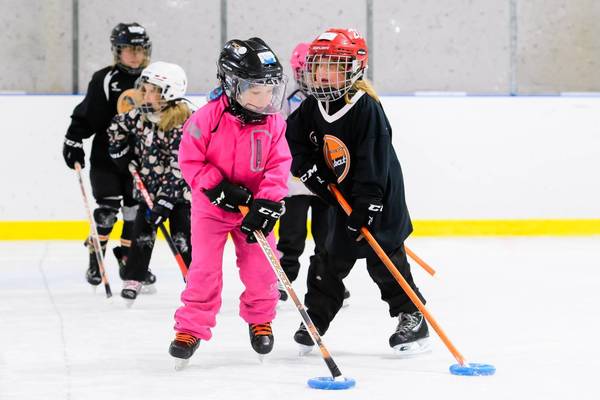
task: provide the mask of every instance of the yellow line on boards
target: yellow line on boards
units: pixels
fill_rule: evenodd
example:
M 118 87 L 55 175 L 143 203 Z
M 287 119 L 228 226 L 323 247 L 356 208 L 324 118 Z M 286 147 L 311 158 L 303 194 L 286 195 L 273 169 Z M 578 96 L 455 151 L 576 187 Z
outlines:
M 579 236 L 600 235 L 600 219 L 560 219 L 554 220 L 525 219 L 521 220 L 413 220 L 414 232 L 412 236 L 423 237 L 481 236 Z M 84 240 L 90 230 L 87 221 L 0 221 L 0 240 Z M 112 239 L 117 239 L 122 229 L 122 222 L 118 221 L 112 234 Z M 159 231 L 158 237 L 163 238 Z

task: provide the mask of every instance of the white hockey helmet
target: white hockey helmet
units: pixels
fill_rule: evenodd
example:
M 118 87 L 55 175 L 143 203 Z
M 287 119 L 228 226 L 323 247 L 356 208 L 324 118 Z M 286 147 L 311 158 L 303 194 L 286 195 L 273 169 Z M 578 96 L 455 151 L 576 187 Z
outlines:
M 161 99 L 166 102 L 183 98 L 187 89 L 187 77 L 183 68 L 176 64 L 159 61 L 158 62 L 154 62 L 147 66 L 142 72 L 137 85 L 148 83 L 155 85 L 161 89 Z

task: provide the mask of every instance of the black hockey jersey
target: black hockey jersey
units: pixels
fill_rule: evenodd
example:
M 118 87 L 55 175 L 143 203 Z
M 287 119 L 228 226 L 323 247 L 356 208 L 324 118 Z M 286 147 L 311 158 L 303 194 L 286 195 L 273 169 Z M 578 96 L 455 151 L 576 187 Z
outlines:
M 312 97 L 305 100 L 296 111 L 288 117 L 286 136 L 293 157 L 292 172 L 296 172 L 298 168 L 310 160 L 325 159 L 326 164 L 333 170 L 338 180 L 338 186 L 351 205 L 356 198 L 380 198 L 384 204 L 380 227 L 374 234 L 379 243 L 388 253 L 400 246 L 412 231 L 412 225 L 406 204 L 402 171 L 392 144 L 392 129 L 380 103 L 362 91 L 358 91 L 352 98 L 352 102 L 347 105 L 343 99 L 329 103 L 321 103 Z M 333 254 L 355 258 L 362 258 L 373 253 L 364 240 L 358 245 L 346 234 L 347 216 L 339 206 L 330 213 L 330 230 L 326 243 L 327 250 Z
M 118 171 L 111 159 L 108 150 L 108 136 L 106 131 L 112 119 L 117 113 L 117 102 L 123 92 L 134 87 L 135 82 L 139 75 L 133 75 L 125 72 L 117 66 L 108 66 L 94 73 L 88 87 L 86 95 L 82 102 L 76 106 L 71 117 L 71 122 L 66 135 L 67 139 L 81 141 L 94 135 L 90 160 L 91 165 Z

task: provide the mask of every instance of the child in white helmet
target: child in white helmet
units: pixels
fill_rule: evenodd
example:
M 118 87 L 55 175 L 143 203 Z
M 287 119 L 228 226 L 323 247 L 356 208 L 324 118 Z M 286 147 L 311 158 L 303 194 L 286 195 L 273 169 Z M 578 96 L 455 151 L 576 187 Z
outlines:
M 187 86 L 186 74 L 180 66 L 164 62 L 155 62 L 143 70 L 137 86 L 141 103 L 127 113 L 116 115 L 108 130 L 110 140 L 109 151 L 113 160 L 121 170 L 127 171 L 130 163 L 136 168 L 154 203 L 153 209 L 149 209 L 140 193 L 136 191 L 134 195 L 140 204 L 134 224 L 132 244 L 124 275 L 124 285 L 120 296 L 131 301 L 135 300 L 140 290 L 149 265 L 158 225 L 168 219 L 171 235 L 186 264 L 189 265 L 191 258 L 190 225 L 190 206 L 191 194 L 188 186 L 182 178 L 178 162 L 179 145 L 181 140 L 183 124 L 193 112 L 184 98 Z

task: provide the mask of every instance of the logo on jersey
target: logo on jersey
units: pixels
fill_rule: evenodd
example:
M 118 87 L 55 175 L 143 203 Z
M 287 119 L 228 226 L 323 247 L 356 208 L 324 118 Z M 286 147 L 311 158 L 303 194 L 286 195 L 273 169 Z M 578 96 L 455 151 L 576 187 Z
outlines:
M 128 112 L 142 103 L 142 97 L 139 91 L 135 89 L 129 89 L 121 93 L 117 101 L 117 111 L 119 114 Z
M 122 89 L 118 87 L 118 81 L 113 81 L 115 82 L 112 82 L 110 86 L 111 86 L 111 91 L 116 92 L 120 92 L 121 90 Z
M 318 140 L 315 132 L 313 131 L 311 131 L 308 136 L 311 143 L 318 147 Z
M 325 134 L 324 137 L 324 145 L 323 150 L 325 159 L 329 167 L 334 173 L 337 178 L 338 183 L 341 183 L 346 177 L 350 168 L 350 155 L 347 146 L 338 138 L 332 135 Z

